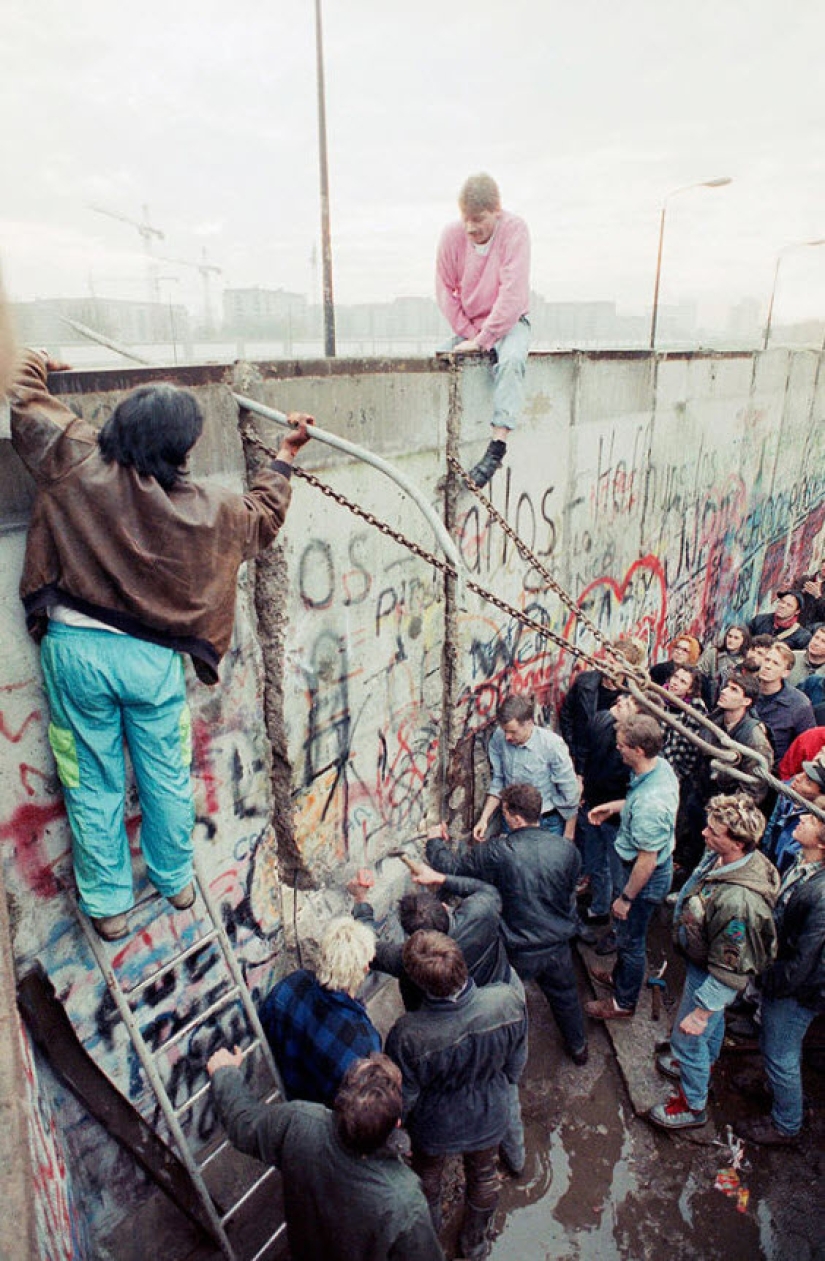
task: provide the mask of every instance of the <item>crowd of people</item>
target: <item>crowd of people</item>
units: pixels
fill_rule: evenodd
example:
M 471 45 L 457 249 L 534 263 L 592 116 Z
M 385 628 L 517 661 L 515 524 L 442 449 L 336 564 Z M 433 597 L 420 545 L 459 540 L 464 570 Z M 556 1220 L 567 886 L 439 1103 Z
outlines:
M 723 1042 L 726 1010 L 747 993 L 758 1007 L 762 1057 L 773 1100 L 771 1115 L 736 1127 L 754 1142 L 778 1147 L 795 1142 L 804 1122 L 800 1059 L 806 1030 L 825 1003 L 825 570 L 825 563 L 776 594 L 775 607 L 703 646 L 693 633 L 679 634 L 649 674 L 664 687 L 682 731 L 647 714 L 614 677 L 590 669 L 574 677 L 559 713 L 559 733 L 536 722 L 533 698 L 513 694 L 503 701 L 488 745 L 491 778 L 469 840 L 454 845 L 442 824 L 433 829 L 397 912 L 404 942 L 379 939 L 366 883 L 352 882 L 353 914 L 331 922 L 322 938 L 317 966 L 284 976 L 261 1003 L 261 1022 L 281 1072 L 287 1101 L 273 1106 L 256 1101 L 243 1081 L 241 1052 L 219 1049 L 208 1064 L 216 1107 L 235 1146 L 281 1168 L 290 1247 L 295 1258 L 441 1259 L 442 1185 L 446 1158 L 461 1156 L 467 1186 L 458 1249 L 468 1259 L 487 1255 L 501 1169 L 519 1178 L 526 1160 L 518 1084 L 527 1059 L 526 981 L 545 996 L 573 1067 L 588 1064 L 588 1022 L 631 1021 L 645 980 L 647 935 L 657 907 L 672 899 L 675 946 L 685 959 L 686 979 L 668 1050 L 656 1058 L 674 1092 L 648 1113 L 652 1124 L 672 1132 L 706 1124 L 708 1081 Z M 177 911 L 194 903 L 189 728 L 181 653 L 190 655 L 200 680 L 213 685 L 232 632 L 238 567 L 273 542 L 288 511 L 292 460 L 310 436 L 311 416 L 296 412 L 278 453 L 243 496 L 188 477 L 185 466 L 204 424 L 194 396 L 165 384 L 146 385 L 124 399 L 100 433 L 49 394 L 46 374 L 65 366 L 28 351 L 10 385 L 13 444 L 38 485 L 20 587 L 30 631 L 39 643 L 51 718 L 49 733 L 71 827 L 79 905 L 104 940 L 125 938 L 134 897 L 124 818 L 124 740 L 131 752 L 142 811 L 141 839 L 150 879 Z M 455 333 L 452 354 L 493 353 L 493 438 L 471 477 L 481 487 L 497 472 L 521 407 L 528 344 L 529 238 L 523 221 L 505 212 L 490 176 L 473 176 L 460 191 L 461 222 L 446 230 L 438 251 L 438 295 Z M 711 760 L 693 740 L 708 714 L 717 731 L 760 755 L 814 811 Z M 382 1043 L 360 996 L 369 968 L 397 976 L 405 1010 Z M 602 996 L 582 1003 L 572 948 L 577 938 L 613 965 L 589 969 Z M 646 665 L 644 647 L 629 637 L 612 644 L 615 661 Z
M 757 1014 L 762 1062 L 772 1097 L 771 1115 L 733 1121 L 738 1136 L 776 1148 L 795 1143 L 804 1121 L 801 1066 L 804 1035 L 825 1001 L 825 821 L 760 780 L 744 784 L 686 737 L 642 710 L 618 680 L 593 669 L 574 678 L 560 711 L 560 735 L 536 723 L 533 699 L 515 694 L 502 701 L 488 746 L 491 775 L 480 814 L 465 843 L 453 844 L 443 823 L 431 829 L 423 858 L 407 857 L 413 880 L 396 908 L 403 941 L 380 938 L 370 900 L 372 881 L 360 875 L 349 884 L 354 912 L 333 922 L 324 936 L 317 973 L 302 969 L 279 981 L 261 1007 L 262 1020 L 291 1102 L 273 1108 L 253 1101 L 228 1050 L 209 1061 L 219 1111 L 235 1144 L 287 1170 L 294 1158 L 283 1138 L 293 1111 L 299 1136 L 311 1120 L 325 1137 L 335 1126 L 346 1160 L 354 1159 L 342 1113 L 353 1072 L 383 1073 L 410 1146 L 406 1161 L 420 1182 L 398 1173 L 381 1225 L 397 1213 L 398 1248 L 363 1256 L 441 1256 L 443 1172 L 447 1156 L 461 1156 L 466 1189 L 457 1255 L 475 1259 L 487 1255 L 501 1173 L 520 1177 L 526 1157 L 518 1089 L 527 1054 L 526 982 L 534 982 L 548 1003 L 572 1066 L 587 1065 L 589 1023 L 633 1020 L 647 972 L 647 937 L 656 908 L 672 902 L 673 942 L 685 965 L 685 981 L 666 1050 L 657 1053 L 654 1066 L 673 1089 L 647 1116 L 659 1128 L 673 1133 L 707 1124 L 710 1074 L 722 1048 L 727 1010 L 744 999 Z M 825 725 L 818 726 L 800 674 L 818 632 L 797 624 L 805 601 L 782 592 L 773 624 L 731 628 L 705 651 L 693 636 L 679 636 L 655 671 L 666 689 L 764 759 L 816 812 L 825 811 Z M 404 1009 L 382 1046 L 357 991 L 368 968 L 397 977 Z M 376 1163 L 375 1193 L 385 1196 L 388 1162 L 401 1162 L 398 1129 L 360 1155 L 360 1187 L 366 1161 Z M 341 1218 L 337 1192 L 326 1201 L 318 1190 L 311 1229 L 329 1254 Z M 613 966 L 588 966 L 600 997 L 582 1002 L 572 948 L 578 938 Z M 309 1188 L 304 1184 L 286 1209 L 291 1238 L 305 1238 Z M 622 637 L 611 645 L 615 661 L 644 666 L 645 653 L 637 641 Z M 782 631 L 803 641 L 788 650 Z M 691 715 L 674 710 L 690 733 Z

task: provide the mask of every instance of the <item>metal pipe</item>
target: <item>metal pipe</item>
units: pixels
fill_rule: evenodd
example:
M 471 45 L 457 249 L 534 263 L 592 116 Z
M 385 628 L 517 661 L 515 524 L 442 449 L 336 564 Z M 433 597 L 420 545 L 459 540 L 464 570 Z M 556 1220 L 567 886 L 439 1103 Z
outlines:
M 347 440 L 313 425 L 310 431 L 312 438 L 345 453 L 370 465 L 386 475 L 405 491 L 416 504 L 431 527 L 437 543 L 456 572 L 457 594 L 461 607 L 466 607 L 466 600 L 463 595 L 465 564 L 454 542 L 441 519 L 416 484 L 383 458 Z M 233 397 L 239 407 L 285 427 L 289 425 L 286 415 L 245 396 L 233 393 Z
M 63 314 L 58 313 L 58 318 L 79 334 L 112 350 L 126 358 L 145 366 L 155 366 L 148 360 L 136 354 L 120 343 Z

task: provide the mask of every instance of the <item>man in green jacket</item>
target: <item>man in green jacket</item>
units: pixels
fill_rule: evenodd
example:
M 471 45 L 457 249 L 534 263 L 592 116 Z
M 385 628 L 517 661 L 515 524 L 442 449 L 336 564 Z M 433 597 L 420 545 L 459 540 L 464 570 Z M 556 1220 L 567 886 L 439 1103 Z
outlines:
M 232 1144 L 239 1150 L 281 1170 L 290 1257 L 298 1261 L 444 1261 L 419 1180 L 386 1144 L 400 1122 L 402 1106 L 401 1072 L 386 1056 L 376 1053 L 349 1066 L 330 1110 L 320 1104 L 296 1101 L 272 1105 L 257 1100 L 246 1086 L 241 1071 L 242 1053 L 218 1050 L 207 1063 L 216 1110 Z
M 775 867 L 757 848 L 766 820 L 751 797 L 741 794 L 713 796 L 708 807 L 707 824 L 702 834 L 707 848 L 703 857 L 681 892 L 674 911 L 674 930 L 677 945 L 686 958 L 686 981 L 671 1037 L 672 1053 L 657 1056 L 657 1068 L 680 1084 L 667 1102 L 653 1106 L 648 1115 L 653 1124 L 672 1131 L 706 1124 L 706 1103 L 711 1069 L 720 1052 L 724 1036 L 725 1009 L 772 960 L 777 949 L 773 910 L 781 881 Z

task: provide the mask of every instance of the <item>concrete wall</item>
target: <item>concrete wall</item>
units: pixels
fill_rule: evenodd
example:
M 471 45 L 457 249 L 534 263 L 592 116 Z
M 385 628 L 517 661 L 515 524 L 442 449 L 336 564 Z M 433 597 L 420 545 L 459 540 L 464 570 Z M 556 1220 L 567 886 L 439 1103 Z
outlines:
M 462 608 L 426 563 L 296 478 L 293 501 L 281 542 L 241 580 L 235 640 L 216 690 L 190 682 L 195 724 L 196 846 L 253 990 L 294 964 L 295 933 L 307 948 L 325 917 L 347 907 L 342 886 L 359 865 L 378 868 L 377 909 L 386 911 L 404 881 L 404 868 L 389 852 L 421 831 L 427 812 L 447 808 L 460 827 L 478 810 L 471 782 L 497 702 L 507 690 L 531 688 L 551 715 L 572 661 L 473 594 Z M 825 514 L 821 428 L 824 384 L 815 354 L 776 351 L 765 355 L 682 355 L 653 360 L 646 354 L 540 355 L 529 361 L 527 414 L 490 496 L 556 579 L 576 595 L 602 630 L 643 634 L 655 658 L 678 630 L 704 635 L 767 604 L 778 579 L 808 566 Z M 66 890 L 70 838 L 45 731 L 46 715 L 36 651 L 27 639 L 16 594 L 30 488 L 7 441 L 0 444 L 0 484 L 5 490 L 0 539 L 0 789 L 0 838 L 17 971 L 41 958 L 89 1051 L 148 1117 L 156 1114 L 133 1053 L 73 918 Z M 410 361 L 271 364 L 236 369 L 235 385 L 266 403 L 315 411 L 320 424 L 390 459 L 440 504 L 436 488 L 449 449 L 468 467 L 483 449 L 491 407 L 488 367 Z M 579 636 L 569 612 L 469 495 L 449 492 L 448 515 L 471 576 L 571 641 Z M 145 1191 L 133 1169 L 78 1107 L 62 1100 L 58 1125 L 95 1240 Z M 257 453 L 239 440 L 227 369 L 202 369 L 178 375 L 198 392 L 208 419 L 193 471 L 240 487 Z M 371 469 L 315 444 L 300 461 L 360 506 L 435 551 L 423 516 L 394 485 Z M 206 1004 L 219 976 L 208 955 L 161 993 L 149 990 L 140 1021 L 156 1044 Z M 59 384 L 93 421 L 106 415 L 121 391 L 152 375 L 146 371 L 67 376 Z M 163 917 L 117 952 L 127 980 L 139 977 L 173 940 L 189 941 L 188 916 Z M 200 1031 L 167 1068 L 181 1097 L 201 1081 L 209 1047 L 236 1031 L 227 1017 Z M 212 1122 L 208 1110 L 193 1121 L 199 1137 L 208 1137 Z M 129 798 L 130 829 L 136 843 L 140 806 Z M 277 446 L 278 432 L 262 421 L 258 432 Z

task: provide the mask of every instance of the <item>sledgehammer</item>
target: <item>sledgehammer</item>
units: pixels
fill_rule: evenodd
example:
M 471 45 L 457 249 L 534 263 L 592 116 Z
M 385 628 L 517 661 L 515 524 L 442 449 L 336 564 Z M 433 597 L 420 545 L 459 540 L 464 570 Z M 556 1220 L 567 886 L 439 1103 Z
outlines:
M 658 1021 L 660 1017 L 662 999 L 666 988 L 666 983 L 664 979 L 664 974 L 667 967 L 667 960 L 665 960 L 658 971 L 647 978 L 647 985 L 652 989 L 651 1004 L 651 1017 L 653 1021 Z

